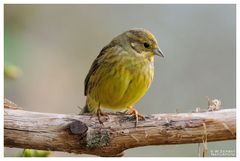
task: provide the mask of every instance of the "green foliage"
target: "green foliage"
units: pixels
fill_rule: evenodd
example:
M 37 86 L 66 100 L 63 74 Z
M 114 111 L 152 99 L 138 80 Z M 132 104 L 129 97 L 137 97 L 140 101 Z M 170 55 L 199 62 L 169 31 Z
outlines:
M 8 79 L 15 79 L 19 78 L 22 74 L 22 71 L 20 67 L 13 64 L 20 64 L 22 63 L 18 61 L 21 60 L 22 52 L 21 54 L 22 49 L 21 45 L 22 43 L 21 39 L 20 39 L 18 34 L 11 32 L 10 31 L 12 30 L 8 30 L 6 28 L 4 31 L 4 77 Z
M 40 150 L 28 149 L 24 149 L 21 155 L 21 157 L 46 157 L 50 156 L 51 152 L 49 151 Z
M 13 63 L 19 62 L 19 58 L 20 60 L 22 56 L 22 52 L 21 52 L 23 48 L 22 47 L 22 42 L 20 38 L 21 38 L 17 33 L 15 34 L 12 33 L 6 29 L 5 28 L 4 35 L 4 62 L 15 62 Z
M 20 77 L 22 73 L 22 70 L 18 67 L 14 65 L 5 65 L 4 68 L 4 77 L 10 79 L 16 79 Z

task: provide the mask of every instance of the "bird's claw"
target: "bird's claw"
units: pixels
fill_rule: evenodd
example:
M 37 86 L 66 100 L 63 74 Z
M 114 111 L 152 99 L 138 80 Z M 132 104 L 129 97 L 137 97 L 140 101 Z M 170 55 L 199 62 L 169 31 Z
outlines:
M 128 114 L 131 115 L 136 119 L 135 126 L 136 127 L 137 127 L 138 121 L 141 120 L 145 120 L 145 117 L 141 114 L 139 114 L 137 110 L 131 107 L 130 110 L 132 111 Z
M 97 113 L 96 112 L 98 119 L 99 123 L 103 125 L 103 122 L 101 120 L 101 116 L 105 116 L 109 118 L 108 114 L 107 113 L 103 113 L 100 108 L 98 108 Z

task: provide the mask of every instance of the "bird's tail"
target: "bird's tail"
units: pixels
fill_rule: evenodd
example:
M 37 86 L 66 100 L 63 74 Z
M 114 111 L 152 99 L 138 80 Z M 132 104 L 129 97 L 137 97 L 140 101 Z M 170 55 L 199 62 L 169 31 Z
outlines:
M 98 103 L 94 102 L 96 101 L 91 100 L 88 98 L 87 98 L 85 106 L 82 108 L 81 113 L 96 113 L 98 105 Z
M 81 112 L 82 113 L 90 113 L 90 111 L 87 104 L 83 107 L 83 108 Z

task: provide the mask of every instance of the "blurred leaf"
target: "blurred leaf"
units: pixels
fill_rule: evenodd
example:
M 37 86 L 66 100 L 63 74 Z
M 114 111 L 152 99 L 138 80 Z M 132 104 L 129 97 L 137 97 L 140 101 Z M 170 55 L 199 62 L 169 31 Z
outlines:
M 40 150 L 28 149 L 24 149 L 21 155 L 21 157 L 46 157 L 50 156 L 51 152 L 49 151 Z
M 4 70 L 4 74 L 5 78 L 11 79 L 15 79 L 19 78 L 22 74 L 22 70 L 18 67 L 14 65 L 5 65 Z

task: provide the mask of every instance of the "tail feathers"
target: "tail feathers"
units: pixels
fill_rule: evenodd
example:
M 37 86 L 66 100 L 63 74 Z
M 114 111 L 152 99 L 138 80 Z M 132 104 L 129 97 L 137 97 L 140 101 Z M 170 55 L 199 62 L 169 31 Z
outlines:
M 94 101 L 91 101 L 91 102 L 88 100 L 87 100 L 85 105 L 81 111 L 81 113 L 96 113 L 97 108 L 95 107 L 99 107 L 97 105 L 99 104 Z
M 90 111 L 87 104 L 83 107 L 83 108 L 81 112 L 82 113 L 90 113 Z

